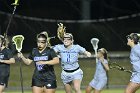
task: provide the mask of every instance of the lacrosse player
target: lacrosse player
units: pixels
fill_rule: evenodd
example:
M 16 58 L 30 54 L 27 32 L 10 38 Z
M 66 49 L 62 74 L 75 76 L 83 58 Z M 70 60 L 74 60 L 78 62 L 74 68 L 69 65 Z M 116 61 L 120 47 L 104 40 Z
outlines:
M 125 92 L 126 93 L 135 93 L 137 90 L 138 89 L 140 88 L 140 46 L 139 41 L 140 39 L 138 38 L 140 38 L 137 33 L 131 33 L 131 34 L 127 36 L 127 42 L 128 40 L 127 45 L 131 47 L 130 58 L 130 62 L 132 65 L 133 68 L 132 71 L 133 69 L 130 81 L 127 86 Z
M 33 48 L 32 52 L 31 53 L 28 58 L 25 58 L 22 53 L 18 53 L 18 57 L 20 57 L 23 61 L 25 64 L 30 65 L 33 61 L 35 65 L 35 66 L 34 75 L 33 73 L 32 82 L 32 92 L 35 93 L 55 93 L 55 90 L 57 86 L 55 73 L 54 70 L 53 65 L 57 64 L 59 63 L 59 59 L 56 54 L 54 50 L 49 47 L 48 48 L 47 39 L 46 35 L 42 34 L 38 34 L 40 35 L 37 35 L 37 48 Z
M 90 82 L 86 89 L 86 93 L 91 93 L 91 92 L 94 88 L 94 93 L 101 93 L 101 91 L 105 86 L 107 83 L 107 73 L 106 73 L 109 69 L 108 63 L 108 59 L 107 52 L 105 48 L 102 48 L 98 50 L 97 55 L 96 69 L 93 80 Z
M 70 33 L 63 33 L 63 31 L 61 30 L 65 29 L 63 28 L 63 24 L 61 24 L 58 26 L 61 28 L 57 31 L 61 31 L 62 31 L 63 34 L 62 36 L 61 32 L 60 33 L 62 37 L 59 39 L 62 40 L 63 44 L 61 44 L 55 45 L 53 49 L 57 52 L 55 53 L 59 53 L 61 60 L 61 65 L 62 69 L 61 78 L 63 82 L 66 93 L 71 93 L 72 91 L 71 89 L 72 83 L 75 91 L 75 93 L 81 93 L 81 88 L 80 90 L 81 83 L 83 76 L 83 72 L 80 68 L 78 62 L 79 53 L 82 53 L 89 57 L 91 56 L 91 53 L 87 51 L 85 51 L 87 50 L 79 45 L 77 45 L 73 44 L 74 40 L 73 39 L 73 35 Z M 59 35 L 58 37 L 60 37 Z
M 15 59 L 13 57 L 13 53 L 12 55 L 11 50 L 6 47 L 7 45 L 5 44 L 7 44 L 5 39 L 1 34 L 0 37 L 0 93 L 2 93 L 4 90 L 6 86 L 7 88 L 9 76 L 10 74 L 10 64 L 15 63 Z

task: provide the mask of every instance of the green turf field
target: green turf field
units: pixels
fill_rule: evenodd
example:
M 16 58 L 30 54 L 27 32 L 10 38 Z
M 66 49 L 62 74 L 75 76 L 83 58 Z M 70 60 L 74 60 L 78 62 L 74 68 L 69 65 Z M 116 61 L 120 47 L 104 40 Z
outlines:
M 112 69 L 108 72 L 109 80 L 108 84 L 110 89 L 108 90 L 103 91 L 102 93 L 123 93 L 125 87 L 129 81 L 131 74 L 127 72 L 116 70 L 118 69 Z M 95 58 L 86 58 L 82 59 L 79 59 L 79 63 L 80 67 L 83 71 L 84 74 L 81 86 L 83 90 L 84 89 L 88 84 L 93 78 L 93 77 L 95 70 L 96 65 L 95 64 Z M 21 89 L 20 86 L 20 65 L 19 63 L 21 62 L 16 62 L 16 63 L 11 65 L 11 70 L 10 75 L 8 88 L 6 93 L 11 93 L 13 92 L 8 92 L 14 90 L 20 90 Z M 30 90 L 32 76 L 34 68 L 34 64 L 28 66 L 22 63 L 22 67 L 23 81 L 23 85 L 25 90 Z M 120 65 L 123 66 L 127 69 L 131 69 L 131 66 L 129 61 L 129 57 L 127 58 L 123 58 L 117 57 L 119 58 L 110 58 L 110 62 L 116 62 Z M 63 85 L 60 78 L 61 71 L 61 67 L 60 64 L 54 66 L 57 79 L 58 90 L 63 88 Z M 56 93 L 64 93 L 64 91 L 56 91 Z M 116 90 L 112 90 L 112 88 L 115 89 L 116 87 Z M 117 89 L 120 88 L 122 89 Z M 17 92 L 20 93 L 22 92 Z M 27 93 L 29 92 L 24 92 Z M 15 93 L 15 91 L 13 93 Z M 84 91 L 82 92 L 84 93 Z M 138 92 L 140 93 L 140 91 Z
M 84 74 L 82 84 L 83 87 L 87 86 L 90 81 L 92 80 L 95 70 L 95 60 L 93 59 L 80 59 L 79 62 L 81 69 L 82 69 Z M 117 85 L 117 86 L 121 85 L 126 85 L 129 81 L 130 76 L 131 74 L 126 72 L 120 71 L 116 69 L 113 69 L 108 72 L 109 80 L 109 85 L 114 85 L 112 86 Z M 12 64 L 11 67 L 11 71 L 9 81 L 9 87 L 19 87 L 20 85 L 20 67 L 19 67 L 20 65 L 18 61 L 16 64 Z M 33 64 L 29 66 L 27 66 L 24 64 L 22 64 L 22 69 L 23 79 L 23 83 L 24 87 L 30 87 L 31 83 L 32 73 L 33 75 L 34 66 Z M 63 85 L 60 78 L 61 71 L 61 67 L 60 64 L 54 66 L 57 79 L 57 82 L 58 86 L 63 86 Z M 123 66 L 128 69 L 130 69 L 130 62 L 129 64 L 128 60 L 124 59 L 116 60 L 117 59 L 111 59 L 109 60 L 113 61 L 117 62 L 115 61 L 119 62 L 117 63 Z
M 106 89 L 101 92 L 102 93 L 124 93 L 124 89 Z M 23 93 L 20 91 L 7 91 L 4 93 Z M 63 90 L 56 90 L 56 93 L 65 93 L 65 91 Z M 31 91 L 24 91 L 24 93 L 31 93 Z M 140 88 L 139 90 L 135 93 L 140 93 Z M 82 92 L 83 93 L 85 93 L 84 89 Z

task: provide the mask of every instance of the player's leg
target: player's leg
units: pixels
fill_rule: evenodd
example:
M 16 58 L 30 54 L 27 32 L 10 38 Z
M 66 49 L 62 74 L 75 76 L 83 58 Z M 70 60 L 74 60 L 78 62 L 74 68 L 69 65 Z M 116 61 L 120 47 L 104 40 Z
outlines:
M 135 93 L 136 90 L 140 88 L 140 84 L 131 82 L 130 81 L 126 88 L 125 93 Z
M 81 83 L 83 76 L 83 71 L 80 69 L 76 70 L 78 71 L 73 72 L 73 76 L 72 74 L 73 80 L 72 81 L 74 89 L 76 93 L 81 93 Z
M 97 81 L 93 78 L 90 82 L 89 84 L 86 88 L 86 93 L 91 93 L 91 92 L 98 83 L 98 81 Z
M 101 90 L 98 90 L 94 89 L 94 93 L 101 93 Z
M 42 93 L 43 91 L 43 87 L 41 87 L 33 86 L 32 89 L 32 93 Z
M 37 78 L 33 76 L 32 81 L 32 93 L 42 93 L 43 91 L 43 82 L 41 82 L 40 78 Z
M 57 83 L 56 80 L 47 80 L 47 77 L 45 81 L 44 80 L 45 84 L 44 89 L 44 93 L 55 93 L 57 87 Z
M 56 89 L 46 89 L 45 87 L 44 92 L 45 93 L 55 93 Z
M 66 93 L 72 93 L 72 89 L 71 84 L 64 84 L 64 86 Z
M 71 88 L 72 83 L 72 81 L 71 83 L 72 79 L 71 76 L 73 76 L 68 73 L 64 71 L 62 71 L 61 76 L 62 82 L 63 80 L 64 88 L 66 93 L 72 93 L 72 86 Z
M 91 92 L 93 89 L 89 84 L 86 88 L 86 93 L 91 93 Z
M 75 92 L 76 93 L 81 93 L 81 88 L 80 90 L 81 84 L 81 80 L 80 79 L 76 79 L 74 80 L 73 81 L 73 85 Z
M 4 90 L 6 86 L 7 87 L 8 84 L 9 75 L 5 75 L 5 76 L 0 76 L 1 78 L 0 78 L 0 93 L 3 93 Z M 4 71 L 5 72 L 5 71 Z M 5 74 L 6 74 L 6 73 Z
M 5 86 L 4 85 L 0 85 L 0 93 L 2 93 L 4 90 Z

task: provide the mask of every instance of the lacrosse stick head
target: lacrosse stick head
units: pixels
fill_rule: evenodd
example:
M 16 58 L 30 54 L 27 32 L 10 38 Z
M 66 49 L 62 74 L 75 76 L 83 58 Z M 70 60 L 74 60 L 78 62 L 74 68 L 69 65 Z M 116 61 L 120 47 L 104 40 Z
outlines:
M 91 41 L 92 47 L 93 45 L 94 50 L 97 50 L 98 49 L 98 45 L 99 39 L 97 38 L 92 38 Z
M 64 37 L 64 36 L 66 32 L 66 27 L 61 23 L 58 24 L 57 32 L 57 36 L 62 42 Z
M 17 35 L 13 37 L 12 40 L 14 43 L 16 47 L 16 49 L 19 53 L 22 49 L 22 46 L 24 38 L 24 36 L 22 35 Z

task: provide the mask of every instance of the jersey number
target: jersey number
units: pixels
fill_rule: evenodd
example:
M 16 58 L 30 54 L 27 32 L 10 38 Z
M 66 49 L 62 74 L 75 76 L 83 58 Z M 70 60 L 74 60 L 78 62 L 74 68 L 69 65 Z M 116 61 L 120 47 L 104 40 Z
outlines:
M 70 62 L 70 54 L 67 54 L 67 62 Z

